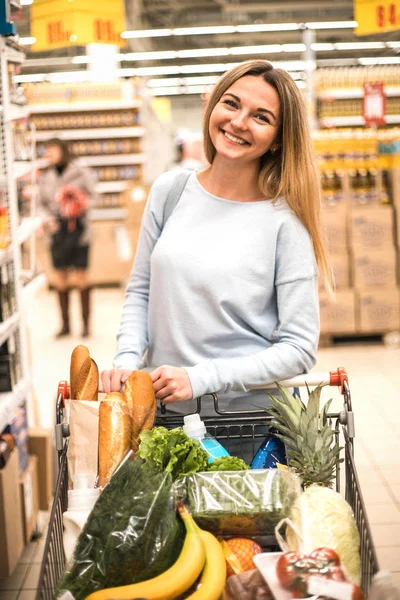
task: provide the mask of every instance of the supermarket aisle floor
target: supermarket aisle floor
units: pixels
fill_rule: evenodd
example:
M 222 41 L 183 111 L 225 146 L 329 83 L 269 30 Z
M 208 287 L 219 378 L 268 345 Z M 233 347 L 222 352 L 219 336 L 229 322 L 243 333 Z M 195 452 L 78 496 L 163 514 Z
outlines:
M 400 585 L 400 412 L 398 408 L 398 400 L 400 385 L 400 349 L 361 344 L 356 346 L 345 346 L 320 349 L 315 371 L 327 371 L 343 365 L 349 372 L 356 426 L 356 462 L 381 567 L 392 571 Z M 52 335 L 58 328 L 58 313 L 54 295 L 44 290 L 31 308 L 29 316 L 35 391 L 38 406 L 35 414 L 39 415 L 42 426 L 52 427 L 54 422 L 54 408 L 56 389 L 59 380 L 68 378 L 70 353 L 74 346 L 82 341 L 79 335 L 55 342 Z M 111 363 L 115 348 L 115 334 L 118 327 L 123 299 L 122 290 L 94 290 L 93 337 L 86 341 L 101 369 L 108 367 Z M 33 600 L 44 541 L 40 540 L 28 546 L 12 578 L 0 582 L 0 600 Z M 333 410 L 340 410 L 341 400 L 337 391 L 325 388 L 322 399 L 334 398 Z M 80 329 L 79 308 L 75 296 L 73 302 L 77 335 Z

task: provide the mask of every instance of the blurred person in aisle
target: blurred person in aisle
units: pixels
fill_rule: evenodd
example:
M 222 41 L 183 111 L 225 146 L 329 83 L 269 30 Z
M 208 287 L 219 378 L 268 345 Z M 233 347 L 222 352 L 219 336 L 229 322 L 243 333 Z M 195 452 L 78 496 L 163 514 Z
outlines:
M 208 164 L 204 154 L 202 135 L 199 133 L 188 132 L 179 134 L 178 135 L 175 140 L 176 148 L 176 158 L 174 163 L 171 168 L 175 169 L 178 168 L 198 171 L 204 169 Z
M 57 138 L 47 141 L 45 157 L 49 160 L 49 167 L 42 171 L 39 181 L 39 212 L 43 217 L 43 229 L 49 236 L 50 249 L 53 267 L 55 271 L 54 282 L 59 300 L 62 322 L 62 327 L 56 337 L 59 338 L 70 334 L 70 297 L 69 276 L 72 269 L 75 273 L 76 283 L 80 294 L 83 325 L 82 336 L 86 338 L 89 334 L 90 304 L 90 285 L 88 277 L 88 265 L 90 246 L 90 230 L 89 211 L 96 194 L 95 189 L 95 182 L 89 169 L 78 164 L 73 160 L 66 142 Z
M 211 93 L 204 117 L 204 147 L 209 166 L 202 171 L 189 173 L 182 195 L 166 222 L 164 213 L 167 196 L 182 172 L 172 170 L 160 176 L 153 185 L 144 214 L 138 247 L 123 309 L 113 369 L 102 372 L 103 391 L 118 390 L 132 370 L 144 368 L 150 372 L 156 397 L 168 405 L 168 411 L 190 413 L 196 410 L 194 399 L 214 392 L 218 394 L 222 410 L 251 409 L 269 404 L 266 391 L 252 389 L 308 372 L 315 363 L 319 336 L 318 271 L 330 289 L 331 276 L 326 254 L 320 211 L 320 183 L 303 101 L 296 85 L 288 73 L 263 60 L 253 60 L 241 64 L 223 75 Z

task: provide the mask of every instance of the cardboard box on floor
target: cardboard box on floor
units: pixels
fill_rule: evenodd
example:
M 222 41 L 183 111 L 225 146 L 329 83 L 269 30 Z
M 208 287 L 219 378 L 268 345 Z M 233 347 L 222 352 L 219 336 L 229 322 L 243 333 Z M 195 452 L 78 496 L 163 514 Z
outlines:
M 399 329 L 400 325 L 400 301 L 399 288 L 394 286 L 390 288 L 368 288 L 364 290 L 357 290 L 357 331 L 365 333 L 384 333 Z
M 396 254 L 396 248 L 392 247 L 384 250 L 356 250 L 352 256 L 352 281 L 354 287 L 364 289 L 378 287 L 391 287 L 396 286 L 397 281 Z
M 25 543 L 28 543 L 35 529 L 39 510 L 39 489 L 38 466 L 38 457 L 32 454 L 29 458 L 28 467 L 26 471 L 20 473 L 19 477 L 20 493 L 22 509 L 22 518 Z
M 28 444 L 30 454 L 37 456 L 38 460 L 39 501 L 39 510 L 46 511 L 50 508 L 53 491 L 53 455 L 55 451 L 53 447 L 51 431 L 43 428 L 30 428 Z
M 329 262 L 333 270 L 334 275 L 335 279 L 336 289 L 345 289 L 349 288 L 350 284 L 350 260 L 349 255 L 347 251 L 338 251 L 336 252 L 331 252 L 329 256 Z M 321 279 L 319 283 L 321 291 L 325 288 L 322 280 Z
M 330 296 L 324 292 L 320 292 L 319 296 L 320 302 L 320 310 L 321 334 L 353 334 L 356 330 L 355 302 L 354 291 L 351 289 L 347 290 L 341 290 L 336 292 L 335 297 Z
M 12 452 L 5 467 L 0 470 L 0 579 L 9 577 L 17 564 L 24 547 L 24 540 L 21 513 L 22 508 L 21 503 L 19 483 L 19 459 L 16 447 Z
M 391 249 L 394 245 L 395 240 L 394 235 L 394 215 L 392 206 L 383 206 L 376 207 L 371 207 L 357 208 L 351 211 L 349 218 L 350 244 L 352 251 L 357 252 L 364 251 L 368 252 L 380 250 L 386 250 Z
M 332 255 L 337 252 L 345 252 L 348 246 L 347 217 L 347 209 L 344 204 L 332 205 L 334 206 L 323 205 L 322 210 L 322 216 L 328 247 Z

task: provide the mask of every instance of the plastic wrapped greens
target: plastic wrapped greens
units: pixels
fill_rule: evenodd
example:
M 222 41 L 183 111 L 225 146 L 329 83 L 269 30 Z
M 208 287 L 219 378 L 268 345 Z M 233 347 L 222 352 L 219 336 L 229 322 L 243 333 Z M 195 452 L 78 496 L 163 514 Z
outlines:
M 297 476 L 287 469 L 269 469 L 265 470 L 206 472 L 197 473 L 184 478 L 181 483 L 176 483 L 176 490 L 179 497 L 185 498 L 189 509 L 199 526 L 214 533 L 222 535 L 273 535 L 275 526 L 282 518 L 287 517 L 294 502 L 301 492 L 300 481 Z
M 137 458 L 133 461 L 125 461 L 112 477 L 97 501 L 78 539 L 72 564 L 61 582 L 58 592 L 59 596 L 68 591 L 78 600 L 82 600 L 96 590 L 125 585 L 146 580 L 156 576 L 168 569 L 176 560 L 181 550 L 184 537 L 183 527 L 176 514 L 174 498 L 172 491 L 172 479 L 170 473 L 155 473 L 153 469 L 143 463 L 142 459 Z

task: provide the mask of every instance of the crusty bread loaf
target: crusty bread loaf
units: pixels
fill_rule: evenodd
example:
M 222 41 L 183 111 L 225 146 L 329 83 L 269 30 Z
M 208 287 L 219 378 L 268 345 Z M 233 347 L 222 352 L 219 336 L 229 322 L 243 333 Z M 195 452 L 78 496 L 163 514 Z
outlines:
M 104 487 L 113 473 L 124 457 L 126 453 L 130 448 L 131 442 L 131 437 L 132 421 L 129 407 L 125 399 L 113 398 L 108 400 L 105 399 L 100 402 L 99 411 L 99 433 L 98 456 L 98 487 Z
M 139 443 L 139 434 L 144 429 L 151 429 L 154 423 L 156 408 L 156 400 L 152 381 L 149 373 L 142 371 L 133 371 L 129 377 L 125 384 L 124 392 L 127 402 L 130 407 L 132 416 L 132 448 L 136 453 Z
M 120 401 L 125 402 L 127 401 L 125 397 L 122 393 L 118 392 L 109 392 L 103 399 L 103 401 Z
M 86 359 L 90 358 L 90 354 L 88 348 L 83 345 L 77 345 L 74 349 L 71 355 L 70 370 L 70 399 L 76 399 L 77 387 L 78 380 L 80 373 L 82 367 Z
M 84 362 L 79 373 L 76 385 L 76 395 L 75 399 L 80 400 L 91 400 L 98 401 L 99 374 L 97 365 L 92 358 L 88 357 Z

